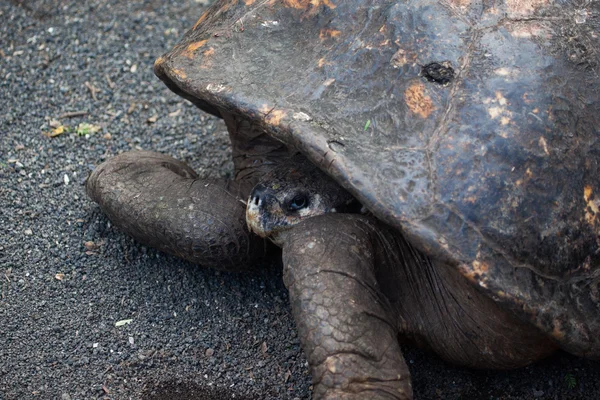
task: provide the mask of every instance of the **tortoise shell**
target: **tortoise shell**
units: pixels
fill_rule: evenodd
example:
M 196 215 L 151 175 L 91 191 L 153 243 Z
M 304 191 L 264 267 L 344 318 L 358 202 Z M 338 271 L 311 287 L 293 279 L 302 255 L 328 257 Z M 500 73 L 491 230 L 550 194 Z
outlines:
M 380 219 L 402 230 L 413 244 L 431 256 L 444 260 L 488 294 L 553 336 L 572 353 L 600 357 L 600 313 L 600 57 L 600 2 L 532 0 L 451 1 L 419 0 L 389 1 L 359 0 L 227 0 L 214 3 L 174 49 L 156 61 L 155 72 L 168 86 L 215 116 L 225 109 L 261 124 L 271 136 L 299 150 L 351 192 Z

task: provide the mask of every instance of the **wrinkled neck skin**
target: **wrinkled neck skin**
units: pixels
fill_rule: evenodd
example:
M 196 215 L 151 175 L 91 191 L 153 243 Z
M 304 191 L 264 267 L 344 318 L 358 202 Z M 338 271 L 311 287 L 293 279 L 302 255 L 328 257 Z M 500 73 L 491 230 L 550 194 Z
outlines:
M 262 176 L 277 167 L 290 157 L 290 152 L 284 144 L 274 139 L 267 134 L 263 128 L 251 120 L 239 117 L 233 114 L 221 111 L 222 116 L 228 129 L 230 139 L 232 146 L 232 153 L 235 172 L 234 181 L 249 182 L 250 189 L 257 183 Z

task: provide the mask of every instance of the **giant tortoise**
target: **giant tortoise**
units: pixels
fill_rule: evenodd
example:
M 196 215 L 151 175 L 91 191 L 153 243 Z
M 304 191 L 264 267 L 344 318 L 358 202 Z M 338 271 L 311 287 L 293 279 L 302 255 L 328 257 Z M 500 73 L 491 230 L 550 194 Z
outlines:
M 266 236 L 282 248 L 284 275 L 300 337 L 314 380 L 314 399 L 411 399 L 410 377 L 399 344 L 401 338 L 412 341 L 457 364 L 479 368 L 512 368 L 526 365 L 559 349 L 587 358 L 600 358 L 600 38 L 600 2 L 525 0 L 472 1 L 468 0 L 227 0 L 214 2 L 176 47 L 155 62 L 155 71 L 168 87 L 207 112 L 224 119 L 232 142 L 235 180 L 202 180 L 187 165 L 155 152 L 125 152 L 99 166 L 87 181 L 87 191 L 118 227 L 142 242 L 208 267 L 244 270 L 270 249 Z

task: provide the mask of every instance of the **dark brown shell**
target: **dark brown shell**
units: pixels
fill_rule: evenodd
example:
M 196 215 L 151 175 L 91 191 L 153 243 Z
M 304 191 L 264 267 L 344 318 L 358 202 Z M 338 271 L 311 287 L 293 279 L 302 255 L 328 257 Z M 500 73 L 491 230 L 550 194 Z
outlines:
M 403 230 L 419 249 L 449 262 L 496 300 L 507 304 L 553 336 L 574 353 L 600 357 L 600 59 L 600 2 L 532 0 L 469 1 L 247 0 L 219 1 L 204 13 L 178 46 L 155 62 L 156 72 L 167 84 L 216 116 L 222 108 L 262 122 L 272 136 L 297 148 L 347 188 L 382 219 Z

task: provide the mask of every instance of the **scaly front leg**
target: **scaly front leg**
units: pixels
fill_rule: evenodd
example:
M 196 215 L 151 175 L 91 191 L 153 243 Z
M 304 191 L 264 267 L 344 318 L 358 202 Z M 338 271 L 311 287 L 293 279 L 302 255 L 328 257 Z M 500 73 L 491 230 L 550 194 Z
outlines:
M 409 373 L 399 346 L 397 336 L 398 331 L 386 298 L 382 294 L 376 278 L 376 264 L 377 222 L 366 217 L 348 214 L 327 214 L 306 220 L 285 233 L 283 239 L 284 280 L 289 290 L 293 311 L 303 348 L 308 358 L 314 383 L 314 399 L 322 400 L 345 399 L 358 400 L 413 399 Z
M 185 164 L 168 156 L 148 151 L 135 151 L 119 155 L 99 165 L 86 181 L 86 192 L 91 199 L 98 203 L 114 225 L 142 243 L 199 264 L 225 270 L 239 270 L 250 268 L 253 260 L 264 255 L 266 247 L 265 241 L 250 233 L 247 228 L 245 218 L 245 205 L 240 201 L 246 199 L 251 188 L 251 183 L 211 179 L 200 179 L 196 173 Z

